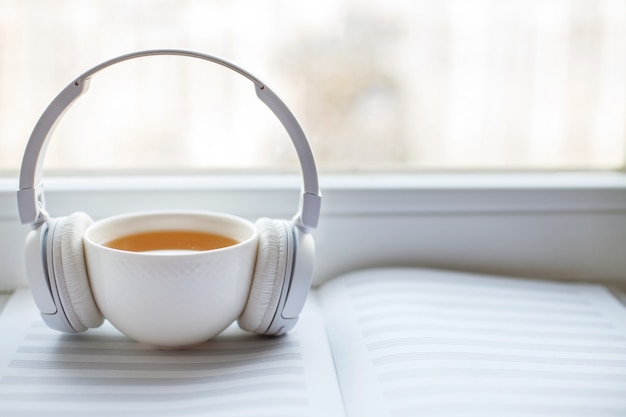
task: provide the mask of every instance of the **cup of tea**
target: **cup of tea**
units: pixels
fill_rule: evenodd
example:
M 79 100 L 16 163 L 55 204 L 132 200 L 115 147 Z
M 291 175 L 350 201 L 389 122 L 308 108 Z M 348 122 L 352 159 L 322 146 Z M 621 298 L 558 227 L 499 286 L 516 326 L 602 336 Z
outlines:
M 201 343 L 220 333 L 239 317 L 246 303 L 254 270 L 258 240 L 257 228 L 250 221 L 227 214 L 193 211 L 169 211 L 165 212 L 144 212 L 122 215 L 97 221 L 87 229 L 84 238 L 85 255 L 91 288 L 96 304 L 107 320 L 130 338 L 160 348 L 182 348 Z

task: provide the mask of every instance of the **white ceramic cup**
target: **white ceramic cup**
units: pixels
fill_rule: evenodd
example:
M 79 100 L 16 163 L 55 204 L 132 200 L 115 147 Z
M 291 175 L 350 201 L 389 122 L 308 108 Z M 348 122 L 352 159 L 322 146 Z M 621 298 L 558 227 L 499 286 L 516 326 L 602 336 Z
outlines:
M 256 259 L 258 234 L 255 226 L 247 220 L 226 214 L 192 211 L 144 212 L 118 216 L 98 221 L 89 227 L 84 236 L 85 253 L 91 289 L 98 307 L 107 320 L 130 338 L 156 347 L 169 349 L 182 348 L 201 343 L 220 333 L 240 316 L 247 301 Z M 239 243 L 231 246 L 205 251 L 133 252 L 114 249 L 102 245 L 110 240 L 130 234 L 162 230 L 184 230 L 216 233 L 236 239 Z

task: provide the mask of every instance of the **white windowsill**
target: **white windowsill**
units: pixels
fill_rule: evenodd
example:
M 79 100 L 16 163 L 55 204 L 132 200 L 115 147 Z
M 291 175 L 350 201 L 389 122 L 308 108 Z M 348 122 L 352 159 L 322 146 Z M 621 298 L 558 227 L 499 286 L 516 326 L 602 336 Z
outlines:
M 626 174 L 613 172 L 573 173 L 484 173 L 436 174 L 320 175 L 320 182 L 323 198 L 323 213 L 428 212 L 450 212 L 539 211 L 622 210 L 626 209 Z M 62 194 L 66 196 L 97 193 L 124 196 L 140 193 L 148 194 L 157 193 L 231 193 L 271 194 L 296 193 L 300 186 L 300 177 L 294 174 L 279 175 L 213 174 L 212 175 L 144 176 L 45 177 L 44 184 L 46 195 Z M 17 185 L 17 178 L 0 178 L 0 197 L 7 201 L 13 198 Z M 5 216 L 14 210 L 6 204 L 0 207 L 0 216 Z M 410 197 L 417 195 L 428 197 L 417 202 Z M 365 199 L 367 204 L 356 205 L 361 199 Z
M 322 215 L 316 235 L 317 250 L 316 280 L 323 281 L 348 270 L 364 267 L 395 265 L 412 265 L 544 278 L 583 280 L 626 283 L 626 259 L 621 248 L 626 248 L 626 173 L 594 173 L 420 174 L 353 175 L 321 175 L 320 180 L 322 195 Z M 175 208 L 221 211 L 253 219 L 260 217 L 289 218 L 296 212 L 300 185 L 299 175 L 240 175 L 96 177 L 45 177 L 47 207 L 52 216 L 63 216 L 79 210 L 87 212 L 95 219 L 130 211 Z M 22 242 L 29 228 L 19 224 L 16 203 L 17 178 L 1 178 L 0 186 L 0 292 L 25 284 L 22 262 Z

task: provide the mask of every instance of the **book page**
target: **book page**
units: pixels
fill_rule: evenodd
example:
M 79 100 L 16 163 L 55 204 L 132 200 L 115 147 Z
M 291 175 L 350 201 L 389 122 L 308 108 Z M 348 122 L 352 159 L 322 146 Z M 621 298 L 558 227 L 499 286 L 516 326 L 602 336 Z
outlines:
M 343 407 L 321 313 L 314 296 L 309 300 L 295 329 L 284 337 L 261 337 L 246 333 L 233 326 L 212 341 L 189 350 L 167 351 L 150 348 L 131 341 L 107 323 L 103 326 L 78 335 L 67 335 L 48 329 L 41 320 L 28 291 L 20 290 L 11 297 L 0 317 L 0 413 L 2 417 L 43 415 L 47 417 L 148 416 L 343 416 Z
M 412 269 L 379 269 L 352 273 L 329 282 L 321 288 L 320 295 L 347 414 L 354 417 L 377 416 L 626 416 L 626 309 L 602 286 L 501 278 L 440 271 Z

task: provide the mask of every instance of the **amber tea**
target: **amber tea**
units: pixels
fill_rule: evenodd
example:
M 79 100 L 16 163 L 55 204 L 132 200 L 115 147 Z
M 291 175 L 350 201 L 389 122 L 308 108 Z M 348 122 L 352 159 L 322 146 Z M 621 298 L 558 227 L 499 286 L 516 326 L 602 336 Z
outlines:
M 239 243 L 237 240 L 223 235 L 205 232 L 181 230 L 159 230 L 126 235 L 106 242 L 102 245 L 115 249 L 134 252 L 177 250 L 192 251 L 206 251 L 231 246 Z

